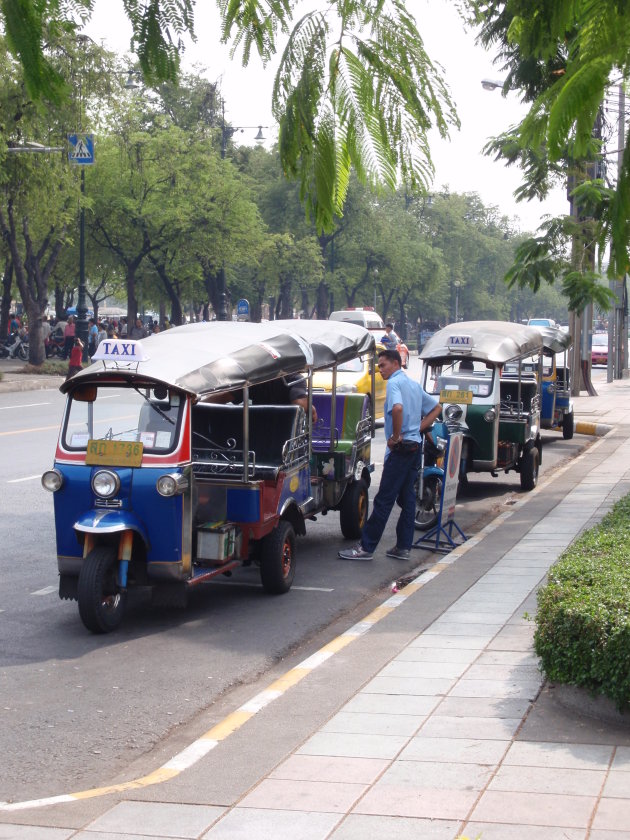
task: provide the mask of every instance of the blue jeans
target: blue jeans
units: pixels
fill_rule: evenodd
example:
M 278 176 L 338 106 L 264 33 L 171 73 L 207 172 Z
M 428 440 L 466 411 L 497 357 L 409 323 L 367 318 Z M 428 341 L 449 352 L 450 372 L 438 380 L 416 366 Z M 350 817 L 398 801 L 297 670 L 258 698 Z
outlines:
M 374 499 L 372 512 L 362 531 L 361 543 L 364 549 L 370 552 L 374 551 L 380 540 L 395 502 L 398 498 L 403 506 L 396 526 L 397 548 L 410 549 L 413 543 L 415 528 L 415 516 L 416 502 L 414 485 L 421 462 L 421 448 L 412 454 L 406 454 L 391 450 L 385 461 L 378 491 Z

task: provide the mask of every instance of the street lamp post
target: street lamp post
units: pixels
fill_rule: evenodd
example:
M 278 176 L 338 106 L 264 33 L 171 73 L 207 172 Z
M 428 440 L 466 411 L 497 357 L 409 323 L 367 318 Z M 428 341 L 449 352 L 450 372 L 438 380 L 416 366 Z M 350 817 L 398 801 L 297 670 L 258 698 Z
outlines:
M 459 322 L 459 296 L 461 284 L 461 281 L 455 280 L 453 284 L 455 291 L 455 323 Z
M 227 149 L 227 145 L 230 138 L 238 131 L 257 128 L 258 132 L 254 139 L 259 142 L 264 141 L 263 126 L 227 126 L 225 122 L 225 112 L 224 103 L 222 103 L 221 144 L 221 158 L 225 160 Z M 229 320 L 227 306 L 227 293 L 225 267 L 225 260 L 223 260 L 217 276 L 218 284 L 218 303 L 217 320 L 221 321 L 225 321 Z

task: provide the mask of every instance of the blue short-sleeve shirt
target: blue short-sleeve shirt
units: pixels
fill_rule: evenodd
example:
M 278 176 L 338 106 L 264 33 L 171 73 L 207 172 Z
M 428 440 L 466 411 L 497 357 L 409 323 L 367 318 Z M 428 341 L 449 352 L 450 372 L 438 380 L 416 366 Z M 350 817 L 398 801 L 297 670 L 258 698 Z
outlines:
M 403 404 L 403 422 L 401 432 L 404 440 L 421 442 L 420 424 L 423 417 L 427 414 L 437 405 L 439 401 L 425 392 L 423 388 L 414 380 L 409 377 L 401 370 L 397 370 L 387 381 L 385 405 L 385 435 L 387 440 L 393 433 L 392 409 L 395 404 Z

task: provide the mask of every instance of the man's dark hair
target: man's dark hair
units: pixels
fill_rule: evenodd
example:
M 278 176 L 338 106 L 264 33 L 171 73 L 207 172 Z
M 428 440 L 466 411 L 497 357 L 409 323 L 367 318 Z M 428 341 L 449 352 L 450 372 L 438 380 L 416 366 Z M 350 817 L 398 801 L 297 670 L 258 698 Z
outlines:
M 391 323 L 386 323 L 385 327 L 393 330 L 393 324 Z
M 396 361 L 402 368 L 402 361 L 401 356 L 398 350 L 394 349 L 386 349 L 378 352 L 378 358 L 387 358 L 391 360 Z

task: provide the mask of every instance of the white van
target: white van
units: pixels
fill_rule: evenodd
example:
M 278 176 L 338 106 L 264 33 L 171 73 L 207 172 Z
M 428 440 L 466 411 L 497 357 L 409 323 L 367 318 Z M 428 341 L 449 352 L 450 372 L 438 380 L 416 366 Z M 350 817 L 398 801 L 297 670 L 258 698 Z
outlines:
M 383 331 L 385 326 L 381 317 L 375 312 L 373 308 L 360 308 L 349 308 L 332 312 L 329 316 L 330 320 L 347 322 L 362 326 L 369 330 L 379 330 Z

